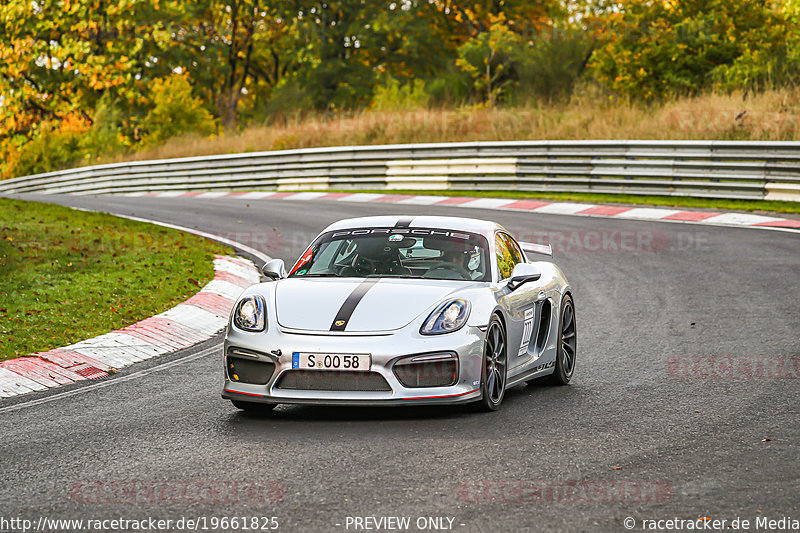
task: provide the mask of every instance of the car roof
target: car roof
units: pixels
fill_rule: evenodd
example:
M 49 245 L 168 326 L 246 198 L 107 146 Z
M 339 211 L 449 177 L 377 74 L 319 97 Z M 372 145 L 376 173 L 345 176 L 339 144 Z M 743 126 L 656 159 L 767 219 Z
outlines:
M 481 234 L 491 238 L 496 230 L 505 230 L 498 224 L 491 221 L 469 218 L 457 217 L 435 216 L 391 215 L 389 216 L 375 216 L 354 218 L 341 220 L 330 225 L 323 232 L 347 229 L 370 227 L 396 227 L 400 221 L 403 227 L 431 228 L 455 230 Z

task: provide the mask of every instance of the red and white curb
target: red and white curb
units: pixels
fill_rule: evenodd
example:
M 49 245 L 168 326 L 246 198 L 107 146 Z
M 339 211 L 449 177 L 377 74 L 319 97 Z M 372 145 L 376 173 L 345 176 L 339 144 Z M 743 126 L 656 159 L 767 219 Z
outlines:
M 276 199 L 300 201 L 317 200 L 380 203 L 404 205 L 429 205 L 518 211 L 547 214 L 570 215 L 652 221 L 677 222 L 723 226 L 746 227 L 800 231 L 800 220 L 736 212 L 692 211 L 664 208 L 614 206 L 577 203 L 509 199 L 368 193 L 284 192 L 193 192 L 167 191 L 169 192 L 129 193 L 125 196 L 171 197 L 192 197 L 200 199 L 219 198 L 232 198 L 246 200 Z
M 260 281 L 259 271 L 251 261 L 238 257 L 216 256 L 214 260 L 215 277 L 196 294 L 184 302 L 164 312 L 118 330 L 67 346 L 10 360 L 0 363 L 0 398 L 9 397 L 89 379 L 107 376 L 113 371 L 147 359 L 179 350 L 209 339 L 226 326 L 230 311 L 239 295 L 249 286 Z

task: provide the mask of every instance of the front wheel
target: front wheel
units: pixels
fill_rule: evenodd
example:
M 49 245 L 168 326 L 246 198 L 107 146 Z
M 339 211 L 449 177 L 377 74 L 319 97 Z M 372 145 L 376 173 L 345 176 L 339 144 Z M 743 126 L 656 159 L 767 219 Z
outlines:
M 549 383 L 556 385 L 565 385 L 569 383 L 574 372 L 575 366 L 577 346 L 577 340 L 575 314 L 574 304 L 571 296 L 567 293 L 562 301 L 559 324 L 559 336 L 557 349 L 555 369 L 552 375 L 548 376 Z
M 494 315 L 487 329 L 483 360 L 481 382 L 482 396 L 478 403 L 478 407 L 483 411 L 494 411 L 498 409 L 504 398 L 507 372 L 506 333 L 498 316 Z

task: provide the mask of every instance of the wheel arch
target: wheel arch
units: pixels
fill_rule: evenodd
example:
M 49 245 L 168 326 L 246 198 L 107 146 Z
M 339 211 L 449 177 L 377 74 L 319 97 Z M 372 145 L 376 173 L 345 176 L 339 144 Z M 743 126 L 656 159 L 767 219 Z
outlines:
M 507 318 L 502 307 L 497 306 L 492 312 L 489 316 L 489 322 L 486 324 L 491 323 L 491 319 L 495 316 L 497 316 L 501 324 L 504 333 L 507 340 L 508 333 Z M 508 345 L 506 342 L 506 351 L 508 351 Z
M 497 315 L 500 320 L 503 327 L 503 328 L 507 330 L 507 320 L 503 312 L 502 308 L 498 306 L 498 307 L 494 309 L 491 316 Z

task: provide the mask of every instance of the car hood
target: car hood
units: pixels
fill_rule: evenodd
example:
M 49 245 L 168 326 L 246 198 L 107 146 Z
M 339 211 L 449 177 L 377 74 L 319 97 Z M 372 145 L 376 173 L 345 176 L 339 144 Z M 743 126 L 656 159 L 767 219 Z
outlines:
M 385 278 L 369 278 L 365 285 L 365 279 L 355 278 L 325 278 L 309 279 L 292 278 L 279 281 L 275 290 L 277 321 L 281 327 L 311 331 L 331 331 L 337 320 L 345 320 L 345 324 L 338 324 L 341 330 L 349 332 L 369 332 L 395 330 L 406 326 L 419 315 L 448 296 L 474 284 L 470 282 Z

